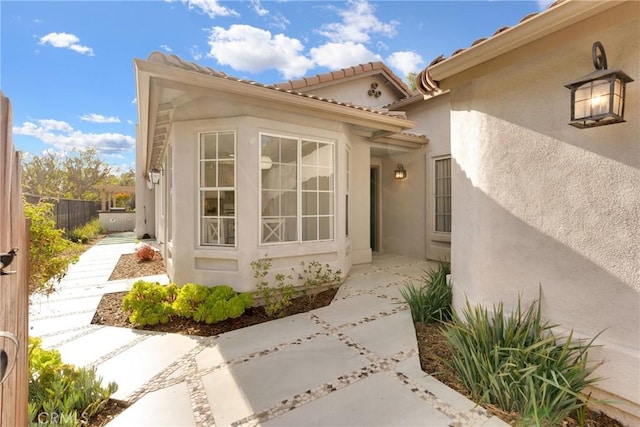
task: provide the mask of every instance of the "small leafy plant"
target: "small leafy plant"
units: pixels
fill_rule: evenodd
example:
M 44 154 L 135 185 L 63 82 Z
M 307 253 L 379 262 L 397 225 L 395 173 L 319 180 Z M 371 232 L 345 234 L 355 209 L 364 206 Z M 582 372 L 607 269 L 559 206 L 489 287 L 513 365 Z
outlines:
M 567 336 L 557 337 L 551 332 L 555 326 L 541 320 L 540 300 L 535 301 L 527 308 L 523 310 L 519 298 L 516 310 L 510 315 L 505 314 L 502 302 L 494 307 L 491 313 L 481 305 L 472 308 L 468 301 L 461 317 L 454 313 L 452 322 L 443 332 L 453 357 L 447 362 L 457 373 L 476 401 L 494 404 L 504 411 L 521 414 L 523 425 L 560 425 L 569 413 L 575 410 L 579 413 L 587 404 L 581 394 L 582 390 L 600 380 L 590 376 L 603 362 L 588 364 L 588 352 L 595 338 L 588 342 L 575 339 L 572 332 Z
M 146 244 L 141 245 L 136 251 L 136 257 L 139 262 L 144 262 L 151 261 L 155 258 L 156 254 L 156 250 L 150 245 Z
M 302 294 L 311 300 L 314 298 L 321 286 L 341 283 L 343 279 L 341 270 L 333 271 L 327 263 L 323 265 L 319 262 L 314 260 L 305 265 L 304 261 L 301 263 L 302 267 L 302 272 L 298 273 L 298 279 L 303 282 Z
M 176 296 L 176 285 L 163 286 L 157 283 L 139 280 L 134 283 L 132 288 L 123 299 L 123 310 L 130 313 L 129 318 L 130 322 L 141 327 L 148 325 L 155 325 L 159 323 L 165 324 L 175 312 L 172 303 Z
M 237 318 L 253 305 L 253 296 L 248 293 L 238 293 L 229 286 L 225 285 L 210 287 L 189 283 L 179 288 L 174 284 L 166 286 L 155 283 L 140 280 L 133 284 L 131 291 L 123 298 L 123 310 L 129 313 L 129 321 L 138 326 L 155 325 L 159 323 L 167 323 L 174 315 L 209 324 L 226 320 L 228 318 Z
M 117 391 L 117 384 L 111 382 L 106 387 L 102 387 L 102 379 L 96 375 L 95 368 L 77 368 L 72 365 L 63 363 L 58 350 L 47 350 L 42 348 L 42 339 L 34 337 L 29 337 L 29 400 L 28 404 L 29 424 L 35 426 L 61 424 L 68 426 L 75 426 L 86 425 L 89 420 L 103 410 L 111 395 Z M 51 419 L 54 415 L 56 420 Z
M 450 320 L 452 315 L 452 288 L 450 283 L 447 283 L 446 275 L 450 274 L 450 265 L 444 262 L 440 262 L 437 269 L 432 269 L 426 272 L 422 279 L 423 285 L 417 286 L 412 283 L 407 284 L 404 289 L 400 290 L 402 296 L 405 301 L 409 305 L 414 322 L 421 322 L 425 323 L 434 322 L 445 322 Z

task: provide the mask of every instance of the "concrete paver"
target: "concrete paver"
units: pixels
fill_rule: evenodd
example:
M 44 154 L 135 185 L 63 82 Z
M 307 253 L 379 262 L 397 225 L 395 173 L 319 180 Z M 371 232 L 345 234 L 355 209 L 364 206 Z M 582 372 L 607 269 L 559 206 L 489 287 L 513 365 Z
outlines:
M 354 266 L 331 304 L 323 308 L 212 337 L 194 337 L 105 326 L 89 325 L 98 302 L 103 293 L 128 290 L 137 279 L 107 281 L 121 254 L 134 252 L 137 245 L 131 232 L 111 236 L 89 249 L 70 270 L 51 296 L 34 296 L 30 309 L 31 335 L 43 337 L 43 346 L 59 349 L 66 362 L 95 367 L 105 381 L 116 381 L 120 388 L 113 397 L 127 401 L 131 406 L 110 422 L 109 427 L 136 426 L 347 426 L 506 426 L 503 422 L 421 370 L 411 316 L 399 293 L 406 282 L 418 280 L 434 263 L 391 255 L 376 255 L 372 264 Z M 167 275 L 158 275 L 144 279 L 168 284 Z

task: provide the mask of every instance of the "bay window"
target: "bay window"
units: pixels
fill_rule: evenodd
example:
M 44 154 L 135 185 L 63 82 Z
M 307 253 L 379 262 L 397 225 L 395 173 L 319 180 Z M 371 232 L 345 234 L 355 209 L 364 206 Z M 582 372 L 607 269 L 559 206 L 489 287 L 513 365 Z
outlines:
M 199 144 L 199 180 L 200 244 L 206 246 L 235 246 L 236 224 L 236 143 L 234 130 L 224 132 L 214 132 L 201 134 Z
M 334 144 L 310 139 L 296 138 L 265 134 L 260 134 L 261 201 L 261 243 L 325 241 L 334 239 Z

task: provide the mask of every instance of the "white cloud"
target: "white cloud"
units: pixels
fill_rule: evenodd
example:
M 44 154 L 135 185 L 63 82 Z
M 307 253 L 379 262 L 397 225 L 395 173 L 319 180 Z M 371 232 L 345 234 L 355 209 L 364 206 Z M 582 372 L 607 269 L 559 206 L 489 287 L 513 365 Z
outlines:
M 304 47 L 300 41 L 281 34 L 273 35 L 268 31 L 246 25 L 233 25 L 227 30 L 220 27 L 213 27 L 208 41 L 210 48 L 208 56 L 216 59 L 220 64 L 229 66 L 237 70 L 256 73 L 273 68 L 279 71 L 284 78 L 294 78 L 303 75 L 314 66 L 313 61 L 302 54 Z
M 394 36 L 396 32 L 397 21 L 391 21 L 387 23 L 381 22 L 375 15 L 375 8 L 365 0 L 352 0 L 348 2 L 348 9 L 338 9 L 337 12 L 342 18 L 342 22 L 325 24 L 319 32 L 333 42 L 342 43 L 347 42 L 364 43 L 370 41 L 370 34 L 381 34 L 390 37 Z
M 133 104 L 137 104 L 137 97 L 135 98 L 133 98 L 131 102 Z
M 80 39 L 75 35 L 67 33 L 50 33 L 40 38 L 39 44 L 44 45 L 48 44 L 54 47 L 59 48 L 66 48 L 72 50 L 81 54 L 86 54 L 90 56 L 94 55 L 92 48 L 79 44 Z
M 93 114 L 86 114 L 80 117 L 81 120 L 90 122 L 95 123 L 120 123 L 120 119 L 117 117 L 111 116 L 109 117 L 98 114 L 95 114 L 91 113 Z
M 234 10 L 220 5 L 218 0 L 182 0 L 182 3 L 187 5 L 190 10 L 197 9 L 206 14 L 211 18 L 215 18 L 217 16 L 239 16 L 239 14 Z
M 419 54 L 411 51 L 397 51 L 388 56 L 386 60 L 386 63 L 395 69 L 401 72 L 400 78 L 406 77 L 410 73 L 416 73 L 421 71 L 424 60 Z
M 269 11 L 263 7 L 260 0 L 251 0 L 251 5 L 257 15 L 261 16 L 265 16 L 269 14 Z
M 191 56 L 194 61 L 198 61 L 204 57 L 203 53 L 202 53 L 197 45 L 193 45 L 189 50 Z
M 557 0 L 537 0 L 537 4 L 540 11 L 545 10 L 552 4 Z
M 135 123 L 131 120 L 127 120 L 127 124 L 132 125 Z
M 161 48 L 167 52 L 171 52 L 173 51 L 172 48 L 165 44 L 160 45 Z
M 100 154 L 107 155 L 119 155 L 125 152 L 131 151 L 135 145 L 135 140 L 132 136 L 115 133 L 85 133 L 78 130 L 74 130 L 67 122 L 50 119 L 46 119 L 35 122 L 23 122 L 21 126 L 14 126 L 12 131 L 16 134 L 31 136 L 55 147 L 56 149 L 64 151 L 70 151 L 75 148 L 78 149 L 95 148 Z
M 333 70 L 369 62 L 382 60 L 381 56 L 370 51 L 362 43 L 345 42 L 347 43 L 328 43 L 318 47 L 310 49 L 311 55 L 316 64 L 326 67 Z

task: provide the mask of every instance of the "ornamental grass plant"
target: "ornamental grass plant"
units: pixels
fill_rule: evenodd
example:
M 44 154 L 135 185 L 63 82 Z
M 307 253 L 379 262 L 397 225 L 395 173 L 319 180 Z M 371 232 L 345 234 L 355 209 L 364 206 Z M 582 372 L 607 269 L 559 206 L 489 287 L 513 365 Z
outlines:
M 519 424 L 543 426 L 562 425 L 563 420 L 574 410 L 579 412 L 585 409 L 587 402 L 582 390 L 600 380 L 592 376 L 593 371 L 604 362 L 589 363 L 588 352 L 597 336 L 589 341 L 574 338 L 572 332 L 565 336 L 557 336 L 551 331 L 556 326 L 542 321 L 539 299 L 523 310 L 519 297 L 516 310 L 510 314 L 505 313 L 503 303 L 497 304 L 490 313 L 484 306 L 471 307 L 468 301 L 460 316 L 454 312 L 452 322 L 446 326 L 443 333 L 453 357 L 446 363 L 454 369 L 477 402 L 491 404 L 506 412 L 519 414 Z
M 425 272 L 422 278 L 422 284 L 416 285 L 412 283 L 408 283 L 405 288 L 400 290 L 402 296 L 406 303 L 409 305 L 413 321 L 426 323 L 433 322 L 445 322 L 451 319 L 452 288 L 450 283 L 447 283 L 447 277 L 450 273 L 450 264 L 443 262 L 439 262 L 438 267 Z

